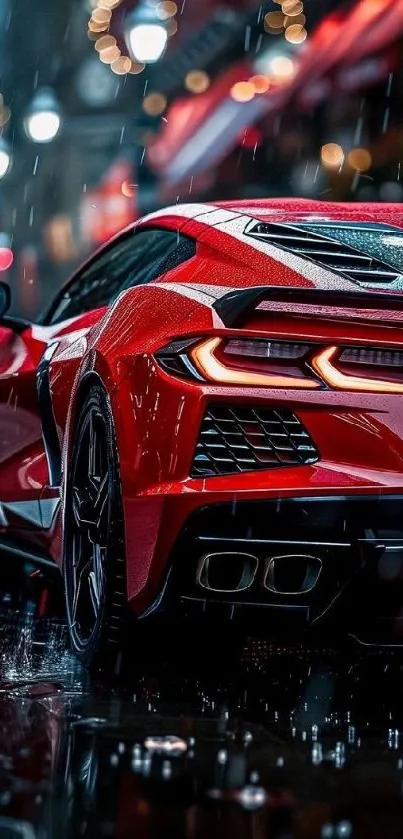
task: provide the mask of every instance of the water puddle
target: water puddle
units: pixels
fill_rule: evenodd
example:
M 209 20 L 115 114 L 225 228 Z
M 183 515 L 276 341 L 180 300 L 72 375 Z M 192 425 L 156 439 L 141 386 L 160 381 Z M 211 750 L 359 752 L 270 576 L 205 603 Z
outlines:
M 4 614 L 0 627 L 0 839 L 108 839 L 131 839 L 136 835 L 158 839 L 202 839 L 219 835 L 279 839 L 398 839 L 403 831 L 403 664 L 397 656 L 377 651 L 365 656 L 360 651 L 312 650 L 250 638 L 232 675 L 226 670 L 195 674 L 194 666 L 187 671 L 182 660 L 160 670 L 150 662 L 146 672 L 136 672 L 127 685 L 93 683 L 80 668 L 68 650 L 65 626 L 59 621 L 37 621 L 31 615 Z

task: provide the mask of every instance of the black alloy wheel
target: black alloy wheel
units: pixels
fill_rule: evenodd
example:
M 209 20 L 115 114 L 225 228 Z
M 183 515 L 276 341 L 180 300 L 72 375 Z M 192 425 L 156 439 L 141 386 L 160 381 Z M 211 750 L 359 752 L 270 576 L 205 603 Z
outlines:
M 82 404 L 76 426 L 66 490 L 64 521 L 64 546 L 63 569 L 68 628 L 72 649 L 83 665 L 106 670 L 118 668 L 127 617 L 125 558 L 122 494 L 113 422 L 109 399 L 101 384 L 92 384 Z

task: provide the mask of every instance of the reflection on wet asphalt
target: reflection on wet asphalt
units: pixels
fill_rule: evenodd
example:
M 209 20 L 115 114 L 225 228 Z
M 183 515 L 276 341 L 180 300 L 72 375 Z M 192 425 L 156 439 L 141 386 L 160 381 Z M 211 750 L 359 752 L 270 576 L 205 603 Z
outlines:
M 0 747 L 0 837 L 27 839 L 75 839 L 79 837 L 190 839 L 219 836 L 285 839 L 321 839 L 401 837 L 403 825 L 403 669 L 400 657 L 390 652 L 351 649 L 301 650 L 250 638 L 231 674 L 217 668 L 216 675 L 199 673 L 174 658 L 162 668 L 150 666 L 119 692 L 112 685 L 92 684 L 67 652 L 64 626 L 57 623 L 39 626 L 27 618 L 3 623 L 1 630 Z

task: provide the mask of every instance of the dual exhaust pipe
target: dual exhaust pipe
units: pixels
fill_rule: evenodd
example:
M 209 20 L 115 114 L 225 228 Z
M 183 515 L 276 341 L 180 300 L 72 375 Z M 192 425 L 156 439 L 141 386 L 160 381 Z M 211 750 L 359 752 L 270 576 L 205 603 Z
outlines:
M 199 560 L 196 576 L 196 584 L 207 591 L 224 594 L 232 594 L 245 591 L 250 588 L 258 577 L 263 588 L 275 594 L 282 595 L 295 595 L 306 594 L 316 586 L 322 569 L 322 560 L 318 557 L 307 554 L 285 554 L 268 557 L 264 560 L 262 569 L 260 559 L 253 554 L 238 552 L 217 552 L 203 555 Z

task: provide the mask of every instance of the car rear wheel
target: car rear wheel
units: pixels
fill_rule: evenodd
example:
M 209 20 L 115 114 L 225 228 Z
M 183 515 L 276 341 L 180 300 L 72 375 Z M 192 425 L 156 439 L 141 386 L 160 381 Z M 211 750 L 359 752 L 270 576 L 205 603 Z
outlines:
M 100 384 L 93 384 L 82 404 L 76 425 L 66 489 L 64 527 L 64 547 L 63 570 L 68 628 L 72 649 L 82 663 L 95 669 L 118 670 L 128 612 L 126 594 L 125 552 L 122 495 L 116 442 L 109 398 Z

